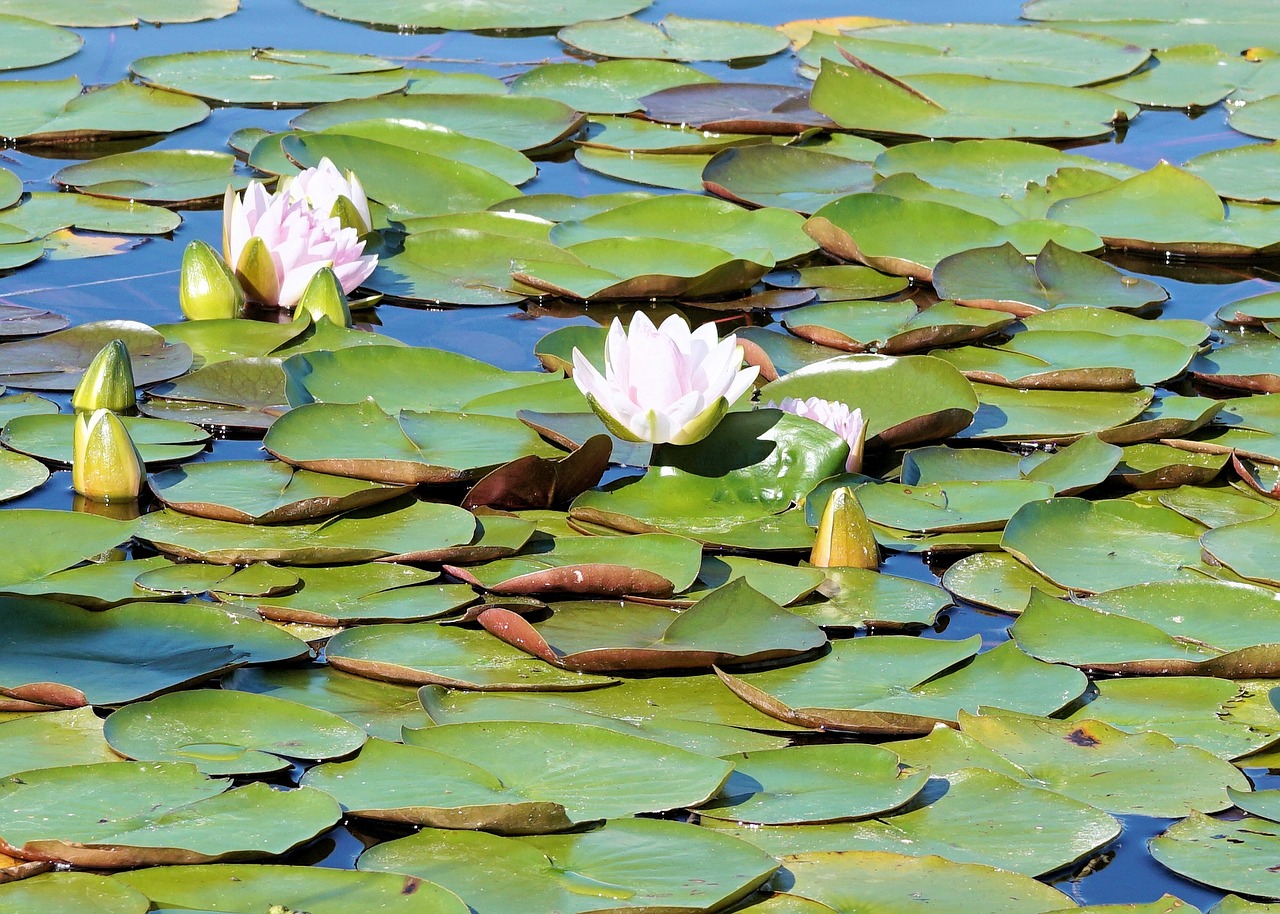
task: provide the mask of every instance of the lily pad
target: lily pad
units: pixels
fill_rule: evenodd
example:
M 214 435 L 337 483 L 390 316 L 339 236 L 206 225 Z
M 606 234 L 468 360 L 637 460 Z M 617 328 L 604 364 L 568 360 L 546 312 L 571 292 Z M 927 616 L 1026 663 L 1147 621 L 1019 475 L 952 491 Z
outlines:
M 0 5 L 0 10 L 20 15 L 31 16 L 45 22 L 71 27 L 109 27 L 118 26 L 135 27 L 144 22 L 154 24 L 191 22 L 222 18 L 235 12 L 239 6 L 238 0 L 196 0 L 192 2 L 175 2 L 171 0 L 104 0 L 88 7 L 74 0 L 53 0 L 34 9 L 18 0 L 5 0 Z
M 621 605 L 599 602 L 557 603 L 549 620 L 532 624 L 515 612 L 499 608 L 481 610 L 478 622 L 501 639 L 561 668 L 587 672 L 658 670 L 707 667 L 718 664 L 748 663 L 786 658 L 810 652 L 826 644 L 826 638 L 815 624 L 790 614 L 740 580 L 728 584 L 682 612 L 634 603 Z
M 1220 386 L 1266 393 L 1280 392 L 1280 369 L 1276 365 L 1276 359 L 1280 352 L 1280 339 L 1270 334 L 1248 333 L 1242 336 L 1229 338 L 1226 344 L 1201 355 L 1191 364 L 1191 373 L 1197 378 Z
M 43 485 L 49 478 L 49 470 L 40 462 L 22 454 L 0 451 L 0 502 L 17 498 Z
M 148 150 L 140 152 L 122 152 L 67 167 L 54 174 L 54 182 L 94 197 L 179 206 L 193 206 L 221 199 L 229 186 L 241 191 L 248 186 L 251 176 L 238 170 L 235 157 L 224 152 L 201 150 Z
M 1271 867 L 1280 843 L 1280 825 L 1265 818 L 1250 815 L 1230 822 L 1193 812 L 1189 817 L 1174 824 L 1163 833 L 1150 841 L 1150 853 L 1157 861 L 1185 878 L 1221 889 L 1266 898 L 1280 898 L 1280 882 Z
M 160 334 L 147 325 L 131 321 L 103 321 L 84 324 L 34 339 L 21 340 L 0 345 L 0 383 L 13 387 L 45 390 L 72 391 L 93 359 L 103 346 L 115 339 L 121 340 L 129 351 L 135 383 L 142 386 L 173 378 L 186 372 L 192 365 L 192 351 L 184 344 L 168 345 Z
M 367 563 L 353 566 L 313 567 L 299 570 L 300 587 L 294 592 L 247 600 L 262 616 L 279 621 L 321 625 L 345 625 L 354 623 L 418 621 L 450 614 L 476 601 L 478 597 L 469 586 L 453 584 L 428 584 L 439 577 L 437 573 L 389 563 Z
M 216 676 L 244 664 L 296 659 L 307 654 L 307 644 L 270 626 L 212 607 L 163 603 L 130 603 L 105 612 L 95 612 L 48 600 L 5 596 L 5 648 L 0 666 L 0 703 L 30 702 L 63 707 L 123 704 Z
M 476 832 L 431 829 L 366 850 L 356 865 L 363 871 L 385 870 L 428 878 L 465 897 L 475 914 L 511 914 L 532 909 L 580 914 L 610 909 L 621 912 L 667 907 L 698 914 L 730 906 L 762 885 L 777 869 L 777 860 L 743 841 L 679 822 L 635 818 L 610 821 L 600 828 L 575 834 L 508 838 Z
M 208 106 L 196 99 L 130 83 L 126 81 L 82 92 L 82 86 L 76 77 L 48 82 L 24 81 L 7 81 L 0 85 L 0 107 L 5 112 L 0 118 L 0 134 L 8 139 L 54 145 L 86 142 L 105 139 L 172 132 L 203 121 L 210 113 Z
M 89 706 L 80 709 L 32 714 L 0 723 L 0 777 L 32 770 L 118 761 L 119 757 L 113 752 L 103 736 L 103 722 Z
M 1090 434 L 1097 434 L 1104 440 L 1114 440 L 1107 432 L 1141 417 L 1154 400 L 1151 392 L 1143 389 L 1131 392 L 1092 391 L 1025 390 L 975 382 L 972 386 L 980 404 L 970 425 L 957 433 L 959 439 L 1034 442 L 1069 442 Z
M 1078 671 L 1033 660 L 1009 643 L 978 655 L 979 637 L 953 642 L 928 641 L 906 636 L 889 635 L 833 642 L 831 652 L 818 660 L 769 671 L 736 675 L 717 670 L 722 680 L 742 699 L 776 718 L 799 725 L 871 735 L 920 735 L 929 732 L 938 721 L 954 721 L 962 709 L 995 706 L 1028 713 L 1051 713 L 1070 703 L 1083 692 L 1088 680 Z
M 839 350 L 857 352 L 872 350 L 883 353 L 894 354 L 965 342 L 990 335 L 1013 322 L 1013 316 L 943 301 L 918 311 L 913 301 L 852 303 L 845 301 L 830 301 L 789 310 L 783 323 L 788 331 L 802 338 Z
M 1053 497 L 1054 486 L 1028 479 L 942 483 L 922 485 L 868 484 L 858 487 L 854 492 L 869 520 L 888 527 L 919 532 L 965 532 L 999 529 L 1026 503 Z
M 5 340 L 20 337 L 41 335 L 66 328 L 70 324 L 70 320 L 62 315 L 46 310 L 11 304 L 0 305 L 0 339 Z
M 641 99 L 645 117 L 656 122 L 684 125 L 706 131 L 743 134 L 748 133 L 787 135 L 801 134 L 810 128 L 831 128 L 835 126 L 831 120 L 809 107 L 808 93 L 794 86 L 745 82 L 728 82 L 675 87 L 651 94 Z
M 0 442 L 9 448 L 55 464 L 69 466 L 73 463 L 74 449 L 73 444 L 75 417 L 71 415 L 29 415 L 15 418 L 6 424 L 0 434 Z M 201 428 L 184 422 L 124 416 L 121 420 L 144 462 L 150 465 L 175 462 L 187 459 L 205 450 L 210 435 Z
M 0 214 L 5 224 L 25 229 L 37 236 L 53 234 L 63 229 L 73 228 L 96 232 L 160 235 L 173 231 L 183 222 L 179 215 L 165 208 L 131 201 L 124 201 L 74 194 L 36 191 L 26 195 L 21 204 Z
M 981 606 L 1016 615 L 1024 611 L 1032 595 L 1037 591 L 1053 596 L 1063 596 L 1066 591 L 1005 552 L 980 553 L 965 557 L 948 569 L 942 579 L 943 586 L 956 597 Z
M 367 739 L 365 732 L 333 714 L 279 698 L 240 691 L 207 689 L 174 693 L 119 709 L 106 721 L 105 736 L 111 747 L 124 757 L 141 761 L 192 763 L 207 775 L 235 775 L 260 774 L 287 769 L 291 759 L 324 760 L 345 756 L 359 749 Z
M 971 387 L 956 370 L 940 360 L 924 356 L 892 357 L 860 354 L 838 356 L 800 368 L 761 389 L 761 400 L 778 402 L 787 397 L 806 399 L 813 396 L 865 409 L 868 442 L 889 446 L 898 446 L 955 434 L 969 425 L 978 404 Z
M 1228 122 L 1234 129 L 1249 135 L 1269 139 L 1280 139 L 1280 95 L 1270 95 L 1231 110 L 1228 115 Z
M 1270 586 L 1280 586 L 1279 564 L 1280 543 L 1275 537 L 1280 529 L 1280 517 L 1274 514 L 1263 518 L 1227 525 L 1204 533 L 1200 541 L 1206 553 L 1243 577 Z
M 1116 123 L 1124 123 L 1136 116 L 1139 107 L 1094 90 L 986 78 L 981 76 L 927 73 L 898 80 L 862 62 L 849 67 L 824 59 L 812 93 L 812 106 L 846 128 L 866 133 L 943 139 L 961 137 L 1049 140 L 1106 136 Z
M 789 43 L 785 36 L 773 29 L 742 22 L 687 18 L 674 14 L 669 14 L 657 23 L 643 22 L 629 17 L 577 23 L 560 30 L 557 37 L 570 46 L 597 56 L 616 58 L 646 58 L 666 60 L 728 60 L 770 56 L 786 49 Z
M 613 680 L 606 677 L 564 672 L 504 643 L 486 632 L 426 622 L 407 624 L 386 624 L 353 628 L 335 635 L 326 648 L 326 658 L 335 668 L 369 678 L 421 685 L 442 685 L 462 689 L 509 691 L 550 691 L 590 689 L 610 684 Z
M 163 557 L 158 556 L 144 559 L 93 561 L 40 577 L 26 582 L 4 585 L 3 590 L 8 593 L 43 597 L 94 610 L 104 610 L 126 603 L 161 599 L 154 592 L 134 585 L 137 579 L 153 573 L 161 573 L 174 567 L 173 563 Z
M 305 470 L 404 485 L 427 483 L 455 483 L 476 479 L 498 465 L 527 456 L 550 458 L 561 454 L 516 419 L 440 411 L 420 412 L 401 410 L 398 415 L 387 415 L 371 399 L 358 404 L 316 403 L 299 406 L 276 421 L 264 440 L 264 448 L 276 457 Z
M 0 27 L 3 31 L 3 69 L 7 70 L 41 66 L 66 58 L 76 53 L 83 44 L 83 40 L 73 32 L 38 20 L 42 17 L 26 18 L 24 14 L 30 11 L 23 10 L 21 15 L 3 15 L 0 19 Z
M 448 724 L 404 733 L 407 746 L 374 740 L 352 761 L 320 765 L 305 774 L 302 783 L 331 793 L 352 815 L 433 827 L 478 829 L 504 834 L 537 834 L 562 830 L 587 821 L 698 804 L 714 794 L 732 771 L 731 764 L 667 745 L 601 728 L 577 724 L 498 721 Z M 511 751 L 485 754 L 484 748 L 497 743 Z
M 677 86 L 716 82 L 714 78 L 690 67 L 666 61 L 634 60 L 607 60 L 594 63 L 549 63 L 526 71 L 512 83 L 511 91 L 515 94 L 554 98 L 580 111 L 598 114 L 623 114 L 641 109 L 640 99 L 655 92 Z
M 827 568 L 825 581 L 818 587 L 818 593 L 827 599 L 823 602 L 808 601 L 789 607 L 789 611 L 828 629 L 872 627 L 879 631 L 932 625 L 950 601 L 946 593 L 935 585 L 865 569 L 849 568 Z
M 579 147 L 574 154 L 576 162 L 584 168 L 620 180 L 648 186 L 668 188 L 692 193 L 703 190 L 702 174 L 713 153 L 647 153 L 589 147 Z
M 1274 165 L 1280 158 L 1280 147 L 1272 143 L 1241 146 L 1202 154 L 1186 162 L 1183 167 L 1188 172 L 1209 182 L 1220 196 L 1228 199 L 1259 203 L 1280 203 L 1280 187 L 1266 182 Z
M 426 4 L 409 0 L 399 0 L 373 10 L 357 0 L 308 0 L 304 5 L 321 13 L 343 19 L 407 30 L 432 29 L 464 31 L 484 30 L 538 29 L 600 18 L 606 19 L 630 14 L 648 6 L 651 0 L 570 0 L 546 9 L 534 9 L 516 0 L 430 0 Z
M 203 356 L 206 365 L 174 381 L 153 387 L 139 406 L 140 412 L 155 418 L 185 421 L 199 425 L 259 429 L 268 429 L 287 408 L 284 371 L 279 358 L 231 358 L 216 360 Z
M 79 906 L 106 914 L 145 914 L 150 908 L 150 901 L 146 896 L 108 877 L 86 873 L 68 872 L 57 872 L 44 874 L 17 882 L 0 885 L 0 904 L 35 914 L 47 914 L 65 910 L 70 906 Z

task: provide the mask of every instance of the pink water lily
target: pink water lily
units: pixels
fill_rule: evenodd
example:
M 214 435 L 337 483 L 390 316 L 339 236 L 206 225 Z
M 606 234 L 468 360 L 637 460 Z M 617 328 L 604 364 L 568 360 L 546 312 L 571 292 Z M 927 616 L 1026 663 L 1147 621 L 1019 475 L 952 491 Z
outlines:
M 252 182 L 241 196 L 228 189 L 224 204 L 224 257 L 252 299 L 287 309 L 294 308 L 314 275 L 326 265 L 334 270 L 344 293 L 350 293 L 372 273 L 377 263 L 377 255 L 363 255 L 364 245 L 356 229 L 342 226 L 341 221 L 312 209 L 306 201 L 292 201 L 286 193 L 271 194 L 258 182 Z
M 860 409 L 852 409 L 845 403 L 838 401 L 829 401 L 815 396 L 804 400 L 796 398 L 785 398 L 780 404 L 768 403 L 767 407 L 776 407 L 786 412 L 818 422 L 838 435 L 848 443 L 850 451 L 846 464 L 847 472 L 858 473 L 861 469 L 866 430 L 866 425 Z
M 344 175 L 328 157 L 324 157 L 316 167 L 306 169 L 291 179 L 282 179 L 282 188 L 291 201 L 304 203 L 321 216 L 339 218 L 345 227 L 355 228 L 361 235 L 371 230 L 372 222 L 367 196 L 357 176 L 350 169 Z
M 718 341 L 715 326 L 707 323 L 694 330 L 678 315 L 671 316 L 656 328 L 645 314 L 636 312 L 627 331 L 615 317 L 607 336 L 604 375 L 599 372 L 576 347 L 573 352 L 573 379 L 607 427 L 621 439 L 655 443 L 690 444 L 705 438 L 726 414 L 730 406 L 750 389 L 758 373 L 758 367 L 742 368 L 743 351 L 733 334 Z

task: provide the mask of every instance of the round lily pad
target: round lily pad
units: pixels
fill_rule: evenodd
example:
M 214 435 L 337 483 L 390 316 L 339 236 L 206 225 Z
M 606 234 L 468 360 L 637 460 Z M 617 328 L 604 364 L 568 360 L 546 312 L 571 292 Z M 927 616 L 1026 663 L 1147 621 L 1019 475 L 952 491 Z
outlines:
M 88 707 L 72 710 L 43 712 L 0 722 L 0 777 L 33 770 L 120 760 L 103 737 L 103 721 Z
M 136 26 L 143 22 L 154 24 L 190 22 L 222 18 L 235 12 L 239 6 L 238 0 L 196 0 L 192 2 L 175 2 L 171 0 L 103 0 L 87 7 L 76 0 L 54 0 L 34 8 L 18 0 L 5 0 L 0 6 L 4 12 L 27 16 L 58 25 L 77 27 L 91 27 Z
M 753 24 L 720 20 L 692 19 L 669 13 L 659 23 L 649 23 L 627 17 L 580 23 L 561 29 L 558 35 L 560 40 L 576 48 L 598 56 L 617 58 L 647 58 L 671 60 L 727 60 L 770 56 L 786 49 L 789 43 L 785 36 L 773 29 Z
M 202 51 L 141 58 L 130 63 L 130 71 L 143 83 L 226 104 L 307 105 L 387 94 L 403 89 L 407 84 L 409 73 L 394 63 L 371 56 L 317 51 L 296 51 L 268 48 L 235 51 Z
M 4 113 L 0 118 L 0 136 L 40 144 L 56 145 L 114 138 L 173 132 L 203 121 L 210 113 L 209 107 L 197 99 L 127 82 L 117 83 L 83 92 L 79 79 L 71 78 L 50 82 L 8 81 L 0 85 L 0 97 Z
M 49 479 L 49 470 L 39 461 L 25 455 L 6 451 L 0 451 L 0 502 L 17 498 L 43 485 Z M 0 431 L 0 441 L 4 434 Z
M 1098 434 L 1103 440 L 1112 440 L 1111 431 L 1143 416 L 1153 403 L 1152 393 L 1144 389 L 1130 392 L 1106 391 L 1067 391 L 1012 388 L 976 382 L 971 386 L 980 401 L 973 422 L 957 434 L 958 439 L 1040 442 L 1070 442 L 1090 434 Z
M 136 527 L 134 522 L 96 516 L 92 514 L 44 509 L 10 509 L 0 512 L 0 532 L 10 544 L 0 576 L 0 584 L 9 585 L 28 582 L 55 574 L 108 551 L 128 540 Z M 40 529 L 44 535 L 37 537 L 29 536 L 29 530 Z
M 470 165 L 491 173 L 513 185 L 520 185 L 536 176 L 538 168 L 521 153 L 504 144 L 471 136 L 440 125 L 405 119 L 382 118 L 336 124 L 321 131 L 319 137 L 312 136 L 305 147 L 292 142 L 287 150 L 283 150 L 283 143 L 290 134 L 281 134 L 282 153 L 287 151 L 291 158 L 306 165 L 313 165 L 329 151 L 341 155 L 348 148 L 326 137 L 352 137 L 411 150 Z M 362 175 L 371 168 L 372 162 L 360 161 L 357 166 Z M 413 232 L 422 230 L 422 226 L 411 222 L 404 222 L 406 230 Z M 356 145 L 355 150 L 379 152 L 378 147 Z M 376 186 L 387 188 L 379 174 L 372 174 Z M 460 201 L 455 201 L 453 213 L 461 209 Z
M 366 740 L 365 732 L 331 713 L 278 698 L 246 692 L 208 689 L 174 693 L 119 709 L 108 719 L 104 734 L 111 747 L 125 757 L 142 761 L 190 762 L 207 775 L 258 774 L 287 769 L 290 759 L 324 760 L 344 756 L 357 750 Z
M 9 448 L 55 464 L 70 466 L 73 460 L 74 415 L 23 415 L 8 422 L 0 433 L 0 442 Z M 199 427 L 184 422 L 125 416 L 121 420 L 146 464 L 159 464 L 185 460 L 203 451 L 209 439 L 209 434 Z
M 1275 537 L 1280 527 L 1280 518 L 1273 514 L 1262 518 L 1223 526 L 1203 533 L 1200 541 L 1206 553 L 1245 578 L 1271 586 L 1280 586 L 1280 565 L 1277 560 L 1280 548 Z
M 941 483 L 921 485 L 867 484 L 857 488 L 854 493 L 870 521 L 889 527 L 920 532 L 967 532 L 1002 528 L 1007 520 L 1024 504 L 1053 497 L 1054 489 L 1050 484 L 1027 479 Z
M 83 40 L 73 32 L 42 22 L 39 15 L 28 18 L 21 14 L 0 16 L 0 33 L 4 36 L 0 48 L 3 58 L 2 68 L 6 70 L 40 66 L 60 60 L 75 54 L 83 44 Z
M 143 386 L 182 375 L 192 366 L 192 352 L 185 344 L 168 345 L 160 334 L 147 325 L 131 321 L 103 321 L 84 324 L 34 339 L 21 340 L 0 345 L 0 383 L 19 388 L 62 391 L 72 391 L 98 352 L 111 340 L 120 339 L 129 351 L 135 383 Z
M 189 206 L 221 198 L 229 185 L 241 190 L 249 184 L 250 176 L 246 173 L 238 173 L 236 160 L 230 154 L 201 150 L 169 150 L 122 153 L 62 168 L 53 178 L 56 182 L 76 189 L 85 194 L 113 199 L 162 203 L 173 206 Z
M 86 910 L 92 909 L 103 914 L 145 914 L 150 908 L 150 900 L 144 895 L 108 877 L 86 873 L 70 872 L 55 872 L 36 876 L 32 878 L 0 885 L 0 905 L 36 914 L 50 914 L 79 906 Z
M 59 314 L 41 309 L 3 303 L 0 307 L 0 339 L 8 339 L 29 336 L 36 336 L 63 329 L 70 324 L 69 319 Z
M 532 8 L 518 0 L 431 0 L 425 3 L 400 0 L 372 9 L 357 0 L 308 0 L 304 5 L 319 12 L 338 18 L 404 29 L 483 30 L 532 29 L 566 25 L 585 20 L 608 19 L 633 13 L 649 5 L 650 0 L 569 0 L 548 8 Z
M 624 114 L 639 110 L 641 97 L 676 86 L 715 82 L 714 78 L 690 67 L 668 61 L 634 60 L 607 60 L 594 63 L 548 63 L 524 72 L 512 84 L 511 91 L 515 94 L 554 98 L 580 111 L 598 114 Z
M 847 568 L 827 568 L 825 581 L 818 586 L 818 594 L 826 598 L 825 602 L 808 601 L 789 607 L 789 611 L 829 629 L 873 627 L 878 631 L 928 626 L 934 623 L 941 612 L 950 602 L 946 592 L 934 585 L 867 569 Z
M 1224 890 L 1265 898 L 1280 898 L 1280 881 L 1271 866 L 1280 843 L 1280 825 L 1267 818 L 1248 816 L 1232 821 L 1225 821 L 1193 812 L 1189 817 L 1178 822 L 1150 842 L 1151 855 L 1161 864 L 1188 879 Z

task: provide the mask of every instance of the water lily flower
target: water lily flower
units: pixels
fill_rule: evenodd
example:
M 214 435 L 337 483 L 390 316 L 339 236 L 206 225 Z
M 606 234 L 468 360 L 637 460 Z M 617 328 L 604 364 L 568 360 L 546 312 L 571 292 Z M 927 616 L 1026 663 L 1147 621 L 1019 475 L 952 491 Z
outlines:
M 602 375 L 576 347 L 573 352 L 573 379 L 593 409 L 613 434 L 625 440 L 684 445 L 704 439 L 727 413 L 731 405 L 750 389 L 758 373 L 758 367 L 742 368 L 743 350 L 733 334 L 718 342 L 714 324 L 705 324 L 692 331 L 683 318 L 674 314 L 656 328 L 645 314 L 636 312 L 627 331 L 615 317 L 606 338 L 605 371 Z
M 811 397 L 805 400 L 786 398 L 779 404 L 769 402 L 767 406 L 818 422 L 832 431 L 848 443 L 850 451 L 846 464 L 846 472 L 857 473 L 861 470 L 866 433 L 866 425 L 860 409 L 851 409 L 844 402 L 827 400 L 817 397 Z
M 849 487 L 839 487 L 832 492 L 824 508 L 809 563 L 818 568 L 847 567 L 876 570 L 879 564 L 878 548 L 869 520 Z
M 184 315 L 191 320 L 237 318 L 242 316 L 245 302 L 245 293 L 236 277 L 219 254 L 203 240 L 193 240 L 184 251 L 181 264 L 179 294 L 180 307 Z
M 146 476 L 144 463 L 121 419 L 108 409 L 98 409 L 90 415 L 77 413 L 73 434 L 72 484 L 75 491 L 89 500 L 101 502 L 133 501 L 137 499 Z
M 308 168 L 292 178 L 282 179 L 281 190 L 285 192 L 291 201 L 304 203 L 322 216 L 339 219 L 343 226 L 353 228 L 361 235 L 368 233 L 373 226 L 367 196 L 357 176 L 350 169 L 343 175 L 328 157 L 323 157 L 317 167 Z
M 378 260 L 377 255 L 363 255 L 364 245 L 356 229 L 342 226 L 339 219 L 320 214 L 304 201 L 293 201 L 286 193 L 270 194 L 259 182 L 252 182 L 241 196 L 229 188 L 224 203 L 223 254 L 250 298 L 289 310 L 296 305 L 313 276 L 323 267 L 332 268 L 345 294 L 351 292 L 373 272 Z
M 131 360 L 127 347 L 118 338 L 104 346 L 90 363 L 72 395 L 72 406 L 78 413 L 103 409 L 114 412 L 132 411 L 137 403 Z

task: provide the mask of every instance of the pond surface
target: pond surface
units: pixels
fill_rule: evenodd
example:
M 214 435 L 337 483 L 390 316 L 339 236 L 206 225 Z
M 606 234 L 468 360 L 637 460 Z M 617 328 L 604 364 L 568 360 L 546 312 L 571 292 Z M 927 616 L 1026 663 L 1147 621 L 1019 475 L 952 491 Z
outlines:
M 402 34 L 320 16 L 289 0 L 245 0 L 243 9 L 227 19 L 192 24 L 77 30 L 86 40 L 81 52 L 59 63 L 6 75 L 10 78 L 52 79 L 75 75 L 85 84 L 109 83 L 127 77 L 130 62 L 142 56 L 221 48 L 296 47 L 376 55 L 445 72 L 481 73 L 507 80 L 539 63 L 572 60 L 553 33 L 505 36 L 455 32 Z M 68 316 L 74 324 L 122 318 L 154 324 L 178 320 L 178 266 L 184 246 L 197 238 L 217 246 L 221 231 L 221 210 L 182 210 L 183 223 L 172 235 L 141 240 L 124 254 L 86 259 L 45 260 L 0 276 L 0 302 L 50 310 Z M 534 344 L 552 330 L 568 326 L 596 327 L 616 313 L 611 306 L 559 304 L 449 309 L 382 304 L 368 326 L 410 345 L 437 347 L 481 359 L 510 370 L 537 370 Z M 1123 816 L 1124 834 L 1084 864 L 1047 879 L 1082 904 L 1146 902 L 1168 892 L 1206 910 L 1226 893 L 1182 879 L 1153 862 L 1146 841 L 1164 830 L 1174 819 Z M 711 0 L 659 0 L 637 17 L 654 22 L 668 14 L 779 24 L 778 20 L 856 14 L 889 17 L 907 15 L 918 22 L 1018 22 L 1018 6 L 1007 0 L 974 2 L 866 0 L 857 4 L 804 0 L 781 4 Z M 1195 263 L 1172 256 L 1154 259 L 1111 251 L 1103 259 L 1136 275 L 1151 278 L 1169 291 L 1170 299 L 1156 310 L 1163 318 L 1186 318 L 1211 323 L 1223 304 L 1280 288 L 1280 273 L 1271 261 L 1248 260 Z M 1074 144 L 1073 152 L 1146 170 L 1162 160 L 1181 162 L 1207 151 L 1252 142 L 1226 124 L 1226 109 L 1220 103 L 1200 112 L 1149 110 L 1105 141 Z M 211 116 L 197 126 L 145 141 L 126 141 L 94 147 L 10 148 L 0 152 L 0 163 L 20 176 L 27 191 L 53 190 L 52 175 L 80 157 L 140 148 L 225 150 L 228 136 L 245 127 L 285 131 L 298 110 L 216 106 Z M 568 149 L 537 159 L 538 177 L 520 187 L 527 194 L 558 193 L 582 196 L 643 188 L 578 166 Z M 946 611 L 924 637 L 954 641 L 980 634 L 984 651 L 1009 640 L 1010 617 L 961 602 Z M 363 826 L 341 827 L 289 857 L 291 861 L 348 869 L 367 844 L 403 832 Z M 715 78 L 807 86 L 789 53 L 750 64 L 692 63 Z M 882 563 L 886 573 L 936 584 L 955 556 L 927 560 L 898 552 Z M 73 500 L 68 471 L 57 471 L 49 483 L 4 507 L 71 509 Z M 218 438 L 196 461 L 261 458 L 259 439 L 233 433 Z M 727 321 L 720 311 L 684 308 L 692 321 L 723 320 L 722 327 L 774 323 L 763 311 Z M 1263 769 L 1248 769 L 1256 790 L 1280 786 L 1280 779 Z M 1173 386 L 1179 393 L 1193 391 L 1184 380 Z M 68 396 L 51 395 L 67 410 Z

